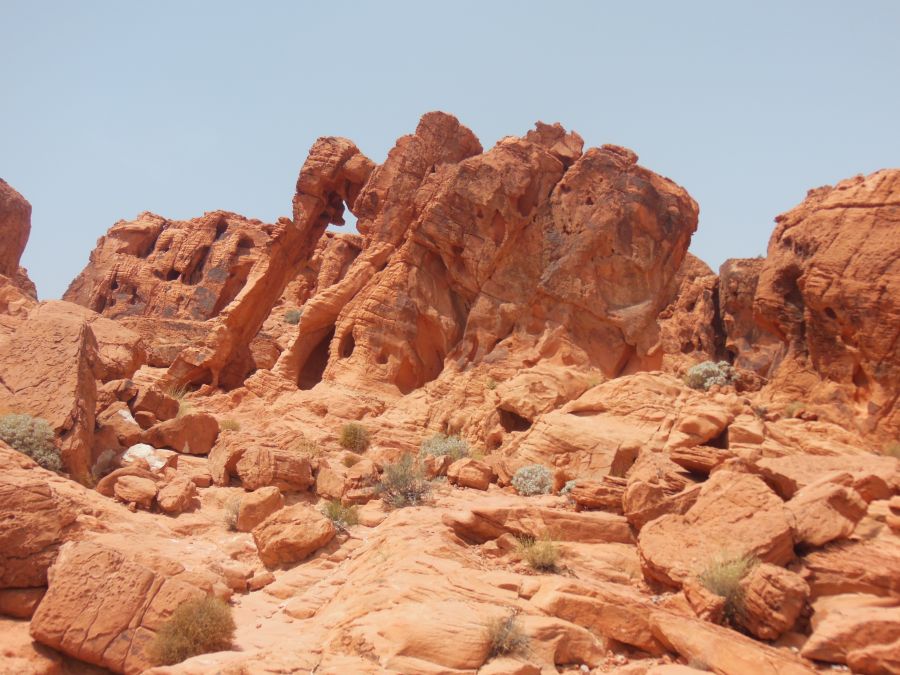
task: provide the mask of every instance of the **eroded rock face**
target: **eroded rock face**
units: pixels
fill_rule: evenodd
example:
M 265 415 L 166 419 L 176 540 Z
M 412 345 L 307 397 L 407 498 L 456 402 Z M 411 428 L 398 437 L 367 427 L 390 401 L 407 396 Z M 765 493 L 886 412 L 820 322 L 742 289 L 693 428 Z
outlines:
M 31 204 L 6 182 L 0 178 L 0 275 L 7 277 L 12 284 L 30 298 L 36 299 L 36 292 L 33 284 L 27 276 L 27 272 L 19 264 L 30 234 Z
M 865 177 L 860 176 L 811 191 L 804 203 L 779 217 L 760 276 L 753 307 L 758 321 L 782 340 L 783 359 L 773 377 L 773 386 L 786 394 L 799 394 L 803 400 L 829 397 L 838 401 L 836 415 L 850 423 L 857 423 L 863 432 L 877 432 L 895 439 L 900 431 L 900 407 L 897 403 L 900 378 L 900 269 L 897 264 L 897 233 L 900 222 L 900 170 L 883 170 Z

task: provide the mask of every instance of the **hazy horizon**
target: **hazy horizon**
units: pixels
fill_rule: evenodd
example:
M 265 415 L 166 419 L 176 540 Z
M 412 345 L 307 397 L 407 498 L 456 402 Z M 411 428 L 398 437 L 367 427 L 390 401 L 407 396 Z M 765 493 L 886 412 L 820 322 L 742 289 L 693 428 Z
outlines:
M 444 109 L 474 131 L 486 149 L 506 135 L 524 135 L 536 121 L 559 122 L 583 136 L 586 148 L 612 142 L 635 150 L 642 165 L 683 185 L 700 205 L 700 223 L 690 250 L 715 269 L 727 258 L 764 254 L 775 216 L 801 202 L 808 189 L 900 164 L 900 39 L 900 2 L 763 2 L 737 7 L 714 2 L 605 4 L 590 2 L 459 2 L 439 7 L 404 1 L 375 3 L 204 2 L 143 4 L 102 1 L 58 4 L 0 0 L 5 20 L 0 30 L 0 55 L 7 66 L 0 117 L 0 176 L 33 204 L 32 232 L 23 260 L 43 299 L 58 298 L 87 262 L 96 241 L 115 222 L 150 210 L 170 219 L 189 219 L 220 208 L 270 222 L 290 212 L 296 176 L 315 138 L 328 135 L 348 136 L 372 159 L 381 163 L 397 138 L 413 131 L 422 113 Z

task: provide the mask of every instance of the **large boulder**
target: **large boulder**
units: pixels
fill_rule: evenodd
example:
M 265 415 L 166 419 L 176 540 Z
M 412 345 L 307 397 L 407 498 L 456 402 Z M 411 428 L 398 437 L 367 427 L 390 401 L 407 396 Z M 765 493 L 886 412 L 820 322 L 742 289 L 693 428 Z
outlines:
M 781 499 L 757 476 L 721 470 L 714 473 L 702 487 L 695 503 L 684 515 L 665 515 L 644 525 L 637 540 L 645 575 L 664 584 L 679 586 L 689 579 L 700 575 L 710 563 L 727 558 L 754 556 L 765 562 L 783 566 L 794 558 L 791 524 Z
M 330 541 L 337 534 L 334 525 L 318 511 L 302 503 L 276 511 L 253 529 L 252 534 L 258 549 L 260 559 L 269 567 L 292 564 L 303 560 Z
M 170 448 L 183 453 L 198 455 L 207 455 L 213 447 L 219 434 L 219 425 L 215 417 L 207 413 L 198 412 L 188 414 L 158 423 L 143 433 L 142 442 L 157 448 Z
M 0 275 L 8 278 L 12 284 L 31 298 L 36 298 L 34 287 L 28 278 L 24 269 L 18 266 L 28 240 L 30 232 L 31 204 L 6 182 L 0 178 Z

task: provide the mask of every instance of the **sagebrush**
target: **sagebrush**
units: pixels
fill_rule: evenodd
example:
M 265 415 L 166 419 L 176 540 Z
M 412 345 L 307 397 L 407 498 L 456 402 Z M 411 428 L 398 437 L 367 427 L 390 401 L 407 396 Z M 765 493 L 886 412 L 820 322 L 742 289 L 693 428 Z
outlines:
M 685 383 L 692 388 L 704 391 L 715 385 L 724 386 L 733 383 L 735 378 L 735 372 L 733 367 L 726 361 L 721 361 L 717 363 L 712 361 L 706 361 L 690 367 L 687 372 L 684 378 Z
M 523 655 L 528 651 L 529 639 L 520 626 L 516 613 L 512 611 L 506 616 L 493 619 L 486 625 L 486 631 L 489 647 L 489 657 L 509 655 Z
M 426 501 L 431 491 L 431 484 L 426 478 L 421 464 L 411 456 L 407 454 L 400 458 L 397 462 L 385 465 L 377 490 L 386 504 L 395 508 L 400 508 L 419 505 Z
M 302 311 L 298 309 L 292 309 L 287 311 L 284 315 L 284 319 L 285 323 L 292 325 L 297 325 L 302 317 Z
M 541 494 L 549 494 L 553 485 L 553 479 L 552 474 L 548 468 L 541 465 L 534 464 L 522 467 L 516 471 L 511 481 L 518 494 L 525 496 L 529 496 Z
M 240 430 L 240 423 L 236 420 L 228 418 L 230 419 L 224 419 L 219 421 L 219 425 L 220 431 L 235 431 L 235 432 Z
M 699 582 L 711 592 L 725 599 L 725 615 L 728 620 L 732 620 L 743 612 L 744 596 L 740 582 L 760 561 L 752 555 L 747 555 L 731 557 L 724 555 L 719 555 L 712 559 L 698 577 Z
M 370 436 L 368 430 L 361 424 L 353 422 L 342 426 L 340 433 L 340 445 L 344 448 L 356 452 L 362 452 L 368 447 L 370 440 Z
M 340 500 L 336 499 L 327 502 L 323 505 L 321 511 L 337 528 L 342 529 L 358 524 L 359 520 L 357 507 L 353 506 L 348 507 L 343 505 Z
M 232 616 L 231 607 L 220 599 L 208 596 L 201 599 L 191 600 L 180 605 L 160 630 L 151 646 L 151 657 L 157 665 L 172 665 L 201 654 L 226 650 L 232 646 L 236 626 Z
M 30 457 L 42 467 L 52 471 L 59 471 L 63 468 L 59 449 L 55 446 L 53 429 L 47 421 L 41 418 L 23 414 L 8 414 L 0 417 L 0 438 L 12 448 Z
M 239 496 L 232 496 L 225 502 L 224 509 L 224 522 L 227 529 L 231 531 L 236 531 L 241 499 Z
M 448 456 L 454 461 L 469 456 L 470 450 L 468 443 L 463 439 L 455 435 L 446 435 L 441 433 L 437 433 L 423 442 L 421 446 L 421 454 L 435 456 L 435 457 Z

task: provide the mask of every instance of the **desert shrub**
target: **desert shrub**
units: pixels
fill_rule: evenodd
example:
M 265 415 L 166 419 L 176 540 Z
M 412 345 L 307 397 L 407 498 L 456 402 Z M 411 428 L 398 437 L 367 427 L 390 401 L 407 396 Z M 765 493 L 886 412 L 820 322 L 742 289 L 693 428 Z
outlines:
M 517 552 L 529 565 L 533 570 L 551 572 L 556 571 L 559 557 L 559 550 L 548 534 L 539 539 L 532 537 L 522 537 L 518 539 Z
M 350 468 L 354 466 L 360 462 L 361 458 L 357 455 L 351 454 L 346 454 L 342 459 L 342 463 L 346 468 Z
M 356 452 L 362 452 L 369 446 L 370 438 L 368 430 L 361 424 L 353 422 L 343 425 L 340 432 L 340 445 L 344 448 Z
M 573 479 L 566 482 L 563 487 L 559 491 L 559 496 L 568 496 L 577 484 L 577 479 Z
M 725 617 L 731 620 L 743 611 L 743 592 L 739 582 L 760 562 L 756 557 L 748 555 L 736 557 L 729 557 L 720 555 L 710 561 L 706 568 L 702 571 L 698 577 L 699 582 L 711 592 L 725 599 Z
M 895 441 L 887 445 L 884 449 L 883 454 L 887 456 L 896 457 L 894 458 L 900 459 L 900 442 Z
M 321 510 L 322 514 L 330 520 L 338 529 L 345 529 L 350 526 L 356 525 L 359 521 L 357 508 L 354 506 L 346 507 L 337 499 L 328 501 L 324 504 Z
M 453 461 L 469 456 L 469 447 L 467 442 L 458 436 L 438 433 L 424 441 L 421 446 L 421 454 L 435 456 L 450 456 Z
M 201 599 L 191 600 L 180 605 L 160 630 L 151 646 L 151 656 L 158 665 L 170 665 L 178 663 L 196 655 L 225 650 L 231 647 L 236 627 L 232 615 L 230 606 L 220 599 L 208 596 Z
M 284 318 L 285 323 L 292 325 L 297 325 L 299 322 L 302 315 L 302 311 L 298 309 L 290 309 L 285 313 Z
M 395 463 L 385 465 L 380 482 L 377 488 L 385 503 L 395 508 L 418 505 L 424 502 L 430 494 L 431 486 L 425 475 L 420 463 L 411 456 L 407 454 Z
M 54 443 L 54 432 L 49 423 L 44 419 L 24 414 L 8 414 L 0 417 L 0 438 L 12 448 L 30 457 L 42 467 L 52 471 L 59 471 L 63 468 L 59 450 Z
M 237 522 L 239 513 L 239 509 L 241 500 L 240 496 L 235 495 L 227 500 L 224 506 L 224 522 L 228 530 L 233 531 L 237 531 Z
M 307 454 L 312 458 L 318 457 L 321 453 L 321 449 L 315 441 L 314 441 L 305 438 L 298 442 L 297 451 L 301 453 Z
M 498 382 L 491 377 L 489 377 L 486 382 L 486 387 L 488 390 L 492 390 L 496 389 Z
M 706 361 L 691 367 L 687 372 L 684 379 L 685 383 L 692 388 L 700 390 L 708 390 L 711 386 L 716 385 L 724 386 L 733 382 L 735 377 L 734 368 L 725 361 L 716 362 Z
M 219 421 L 219 425 L 220 431 L 235 431 L 235 432 L 240 430 L 240 425 L 238 421 L 233 419 L 224 419 Z
M 542 494 L 547 494 L 551 491 L 553 483 L 553 478 L 549 469 L 541 465 L 533 464 L 521 468 L 516 471 L 511 481 L 513 486 L 520 495 L 527 496 Z
M 793 418 L 797 417 L 799 413 L 803 411 L 805 407 L 805 402 L 795 400 L 790 402 L 783 408 L 782 413 L 783 417 L 788 418 Z
M 523 654 L 528 650 L 529 639 L 520 626 L 515 611 L 511 611 L 507 616 L 494 619 L 489 622 L 486 627 L 486 633 L 489 645 L 489 656 L 493 657 L 506 655 Z

